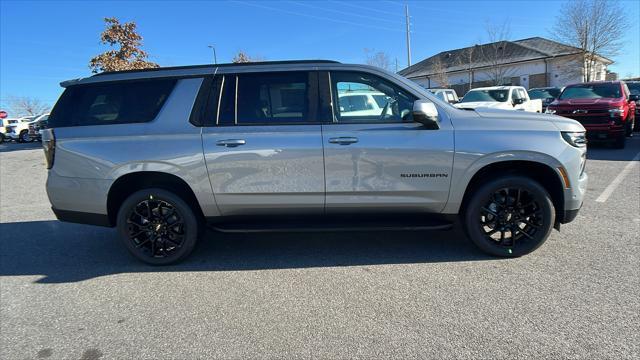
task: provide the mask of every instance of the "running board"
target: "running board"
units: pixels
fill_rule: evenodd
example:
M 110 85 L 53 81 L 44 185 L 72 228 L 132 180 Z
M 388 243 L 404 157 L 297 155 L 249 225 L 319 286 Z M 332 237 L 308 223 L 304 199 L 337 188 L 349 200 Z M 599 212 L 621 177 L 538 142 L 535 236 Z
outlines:
M 425 220 L 418 223 L 411 223 L 394 221 L 386 222 L 336 222 L 296 223 L 290 223 L 244 222 L 220 223 L 210 224 L 210 228 L 225 233 L 264 233 L 287 232 L 339 232 L 350 231 L 354 232 L 367 231 L 413 231 L 436 230 L 450 230 L 454 224 L 444 221 Z

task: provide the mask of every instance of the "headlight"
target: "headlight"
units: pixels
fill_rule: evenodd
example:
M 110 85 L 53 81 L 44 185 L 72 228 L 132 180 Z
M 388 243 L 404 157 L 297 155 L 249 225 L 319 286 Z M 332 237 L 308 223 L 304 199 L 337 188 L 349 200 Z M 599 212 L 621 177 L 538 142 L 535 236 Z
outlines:
M 565 141 L 571 145 L 575 147 L 580 148 L 586 147 L 587 143 L 586 135 L 585 132 L 561 132 L 562 136 Z
M 609 109 L 609 113 L 611 117 L 615 117 L 622 116 L 624 113 L 624 108 L 620 107 L 621 108 L 617 108 Z
M 550 114 L 556 114 L 556 110 L 554 109 L 547 108 L 545 111 L 545 113 Z

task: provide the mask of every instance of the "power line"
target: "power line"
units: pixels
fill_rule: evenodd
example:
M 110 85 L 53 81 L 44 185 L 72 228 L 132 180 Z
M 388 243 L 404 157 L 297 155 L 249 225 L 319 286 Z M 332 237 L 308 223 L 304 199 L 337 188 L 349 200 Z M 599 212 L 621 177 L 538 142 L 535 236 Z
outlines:
M 366 10 L 374 12 L 383 14 L 389 16 L 394 16 L 394 14 L 387 11 L 377 9 L 373 8 L 356 5 L 352 3 L 344 2 L 340 2 L 333 0 L 328 1 L 330 2 L 338 4 L 345 6 L 348 6 L 354 8 Z
M 252 3 L 248 3 L 243 1 L 232 1 L 232 2 L 244 5 L 256 7 L 279 12 L 286 13 L 298 16 L 313 18 L 320 20 L 328 21 L 345 24 L 376 29 L 380 30 L 393 31 L 404 31 L 399 28 L 390 28 L 367 24 L 359 23 L 343 20 L 320 16 L 302 13 L 264 5 Z
M 310 5 L 308 3 L 304 3 L 296 1 L 287 1 L 300 6 L 304 6 L 310 8 L 323 10 L 328 11 L 353 17 L 358 17 L 372 20 L 385 22 L 390 23 L 401 26 L 402 22 L 393 20 L 383 19 L 376 17 L 365 15 L 351 13 L 334 9 Z

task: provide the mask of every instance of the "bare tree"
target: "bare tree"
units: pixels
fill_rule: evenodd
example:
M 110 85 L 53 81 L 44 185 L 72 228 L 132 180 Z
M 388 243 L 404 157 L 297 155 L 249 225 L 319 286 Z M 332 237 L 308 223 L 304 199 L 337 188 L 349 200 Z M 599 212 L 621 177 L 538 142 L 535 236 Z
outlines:
M 599 56 L 608 57 L 615 57 L 620 51 L 623 44 L 622 39 L 628 23 L 625 11 L 618 1 L 585 0 L 574 0 L 565 2 L 556 18 L 556 22 L 553 28 L 553 36 L 560 41 L 580 49 L 581 73 L 584 81 L 591 81 Z
M 43 114 L 49 110 L 52 107 L 36 98 L 28 97 L 9 97 L 8 101 L 10 113 L 15 114 L 18 116 L 31 116 Z
M 147 61 L 148 55 L 145 51 L 141 49 L 142 43 L 142 36 L 137 33 L 136 28 L 136 24 L 133 22 L 120 23 L 118 19 L 114 18 L 105 18 L 106 28 L 102 33 L 100 39 L 101 43 L 117 48 L 105 52 L 96 56 L 90 60 L 89 66 L 94 73 L 105 71 L 111 71 L 130 70 L 159 67 L 159 65 L 155 63 Z
M 381 51 L 377 51 L 374 49 L 369 49 L 365 48 L 364 50 L 365 54 L 365 58 L 366 64 L 378 67 L 387 70 L 391 70 L 391 62 L 389 56 L 385 52 Z
M 485 72 L 489 78 L 492 85 L 502 85 L 505 77 L 511 75 L 512 69 L 504 65 L 508 60 L 507 58 L 508 54 L 510 31 L 509 23 L 506 21 L 500 24 L 492 23 L 487 23 L 485 27 L 489 43 L 481 46 L 477 47 L 481 61 L 487 64 L 488 68 Z
M 468 89 L 464 89 L 467 91 L 473 88 L 473 80 L 472 69 L 478 55 L 479 51 L 475 51 L 477 47 L 478 49 L 478 45 L 472 45 L 468 47 L 461 50 L 455 60 L 455 64 L 463 68 L 467 71 L 468 77 Z
M 438 84 L 438 87 L 446 88 L 450 87 L 449 79 L 446 71 L 446 67 L 441 60 L 439 56 L 436 56 L 431 66 L 431 72 L 434 78 Z
M 260 56 L 250 56 L 243 50 L 239 50 L 237 54 L 233 57 L 232 62 L 235 63 L 246 63 L 264 61 L 264 58 Z

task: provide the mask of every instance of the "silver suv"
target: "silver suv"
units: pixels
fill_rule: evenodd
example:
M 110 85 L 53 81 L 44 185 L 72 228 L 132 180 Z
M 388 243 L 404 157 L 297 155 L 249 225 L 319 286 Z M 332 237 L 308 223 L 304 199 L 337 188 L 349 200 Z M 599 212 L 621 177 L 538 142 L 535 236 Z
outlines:
M 63 221 L 117 227 L 125 245 L 134 256 L 150 264 L 168 264 L 185 258 L 192 250 L 206 225 L 223 232 L 447 229 L 459 218 L 469 237 L 480 249 L 492 255 L 512 257 L 527 254 L 543 244 L 553 228 L 574 220 L 582 203 L 587 185 L 585 130 L 578 122 L 558 116 L 488 109 L 463 110 L 454 108 L 407 79 L 374 67 L 325 61 L 292 61 L 263 63 L 195 66 L 106 73 L 61 83 L 66 88 L 52 112 L 42 139 L 49 170 L 46 190 L 56 216 Z M 347 93 L 372 94 L 363 98 L 369 111 L 354 111 Z

